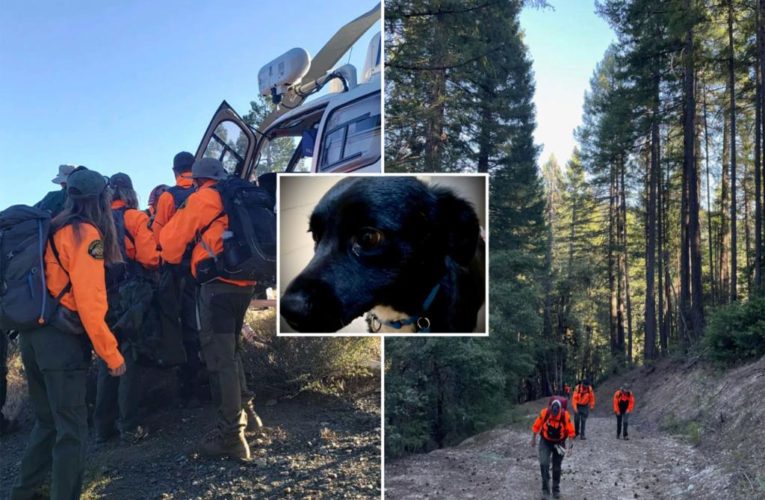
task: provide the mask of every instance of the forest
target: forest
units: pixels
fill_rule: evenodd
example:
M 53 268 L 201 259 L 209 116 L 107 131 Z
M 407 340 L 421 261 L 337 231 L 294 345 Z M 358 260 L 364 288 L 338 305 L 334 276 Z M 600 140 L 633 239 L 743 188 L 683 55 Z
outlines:
M 765 0 L 601 0 L 592 6 L 614 31 L 615 40 L 593 72 L 576 136 L 577 146 L 568 159 L 540 158 L 534 139 L 535 122 L 533 66 L 519 18 L 522 9 L 554 9 L 554 1 L 509 1 L 393 0 L 386 2 L 386 170 L 406 172 L 488 172 L 490 176 L 490 337 L 465 339 L 387 339 L 386 344 L 386 452 L 392 457 L 449 446 L 506 418 L 515 405 L 549 395 L 582 378 L 598 381 L 636 366 L 653 364 L 664 358 L 703 359 L 729 366 L 765 355 L 765 305 L 763 269 L 763 154 L 765 147 L 763 76 L 765 69 Z

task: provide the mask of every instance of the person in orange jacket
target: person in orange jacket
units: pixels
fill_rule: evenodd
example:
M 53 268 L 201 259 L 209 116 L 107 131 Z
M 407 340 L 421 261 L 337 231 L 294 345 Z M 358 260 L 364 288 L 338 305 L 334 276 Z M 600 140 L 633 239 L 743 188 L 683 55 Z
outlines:
M 175 292 L 180 299 L 176 305 L 178 309 L 173 315 L 177 314 L 180 319 L 182 341 L 186 356 L 186 362 L 179 367 L 178 374 L 179 396 L 183 407 L 198 407 L 203 396 L 201 389 L 200 377 L 202 372 L 202 361 L 200 357 L 200 346 L 196 299 L 198 290 L 198 286 L 191 274 L 189 254 L 185 253 L 176 265 L 164 266 L 161 272 L 160 284 L 166 283 Z M 160 245 L 160 236 L 166 226 L 196 190 L 191 173 L 194 157 L 191 153 L 183 151 L 175 155 L 173 162 L 173 170 L 176 180 L 176 184 L 160 195 L 157 202 L 156 212 L 150 224 L 158 245 Z
M 156 215 L 159 199 L 169 188 L 169 186 L 165 184 L 160 184 L 154 187 L 149 195 L 147 208 L 145 212 L 149 218 L 149 222 L 148 224 L 149 230 L 153 228 L 154 219 Z
M 98 362 L 97 391 L 93 418 L 97 442 L 104 443 L 119 433 L 123 443 L 133 443 L 147 436 L 144 426 L 140 425 L 139 417 L 139 405 L 142 394 L 141 369 L 135 362 L 132 352 L 131 339 L 135 334 L 128 334 L 119 339 L 119 348 L 126 360 L 127 374 L 119 379 L 110 378 L 106 365 L 102 362 Z M 138 201 L 130 177 L 123 173 L 116 173 L 109 180 L 112 196 L 112 212 L 118 237 L 123 239 L 119 243 L 121 254 L 127 265 L 127 273 L 142 274 L 144 269 L 155 269 L 159 263 L 159 254 L 153 235 L 148 227 L 148 216 L 142 211 L 138 210 Z M 119 419 L 119 430 L 116 424 Z
M 626 384 L 622 384 L 620 388 L 615 393 L 613 399 L 613 409 L 617 419 L 617 439 L 619 439 L 623 433 L 624 440 L 628 440 L 628 433 L 629 415 L 633 410 L 635 402 L 634 394 L 631 392 Z
M 568 398 L 570 398 L 571 393 L 571 389 L 570 385 L 566 383 L 563 387 L 563 391 L 564 395 Z
M 550 493 L 549 485 L 550 463 L 552 457 L 552 491 L 555 498 L 559 498 L 562 461 L 566 452 L 566 440 L 569 439 L 568 446 L 568 452 L 572 452 L 575 429 L 568 412 L 562 408 L 560 400 L 554 398 L 548 407 L 542 410 L 532 426 L 532 439 L 531 444 L 532 448 L 536 446 L 536 435 L 540 434 L 539 449 L 539 458 L 542 481 L 542 490 L 545 495 Z
M 10 499 L 32 498 L 38 495 L 52 468 L 52 478 L 49 496 L 53 498 L 80 498 L 88 433 L 86 399 L 86 384 L 92 346 L 99 358 L 103 360 L 112 376 L 122 376 L 126 371 L 125 361 L 118 349 L 117 341 L 105 321 L 108 306 L 106 293 L 105 264 L 119 263 L 121 258 L 110 208 L 110 196 L 103 176 L 91 170 L 77 169 L 69 176 L 67 184 L 68 205 L 51 223 L 51 236 L 43 258 L 48 291 L 54 297 L 60 297 L 60 304 L 53 321 L 34 330 L 21 332 L 21 355 L 28 382 L 28 389 L 35 423 L 20 465 L 19 477 L 11 493 Z M 72 330 L 84 328 L 86 335 L 75 335 Z
M 200 338 L 202 353 L 211 377 L 211 384 L 217 382 L 220 394 L 217 428 L 207 434 L 200 447 L 200 453 L 211 456 L 226 456 L 241 459 L 250 459 L 250 450 L 243 431 L 247 423 L 247 414 L 243 412 L 243 394 L 247 394 L 246 384 L 239 354 L 239 342 L 245 314 L 253 294 L 255 282 L 241 281 L 208 276 L 208 280 L 201 284 L 198 299 L 198 310 L 201 323 Z M 223 234 L 228 228 L 228 221 L 220 194 L 215 185 L 228 176 L 221 162 L 211 158 L 203 158 L 195 162 L 192 169 L 192 176 L 198 189 L 159 234 L 163 260 L 171 264 L 181 263 L 188 243 L 196 242 L 191 253 L 191 272 L 195 278 L 200 278 L 200 268 L 210 269 L 209 265 L 223 251 Z
M 575 424 L 576 436 L 583 440 L 586 440 L 586 422 L 590 410 L 594 409 L 595 405 L 595 393 L 588 379 L 583 379 L 575 388 L 572 403 L 573 409 L 575 416 Z
M 161 194 L 157 201 L 156 210 L 152 225 L 152 230 L 158 243 L 160 242 L 160 234 L 163 229 L 186 200 L 195 190 L 191 172 L 192 166 L 194 162 L 194 156 L 188 152 L 183 151 L 175 155 L 173 162 L 173 172 L 175 176 L 176 182 L 175 186 L 171 187 Z

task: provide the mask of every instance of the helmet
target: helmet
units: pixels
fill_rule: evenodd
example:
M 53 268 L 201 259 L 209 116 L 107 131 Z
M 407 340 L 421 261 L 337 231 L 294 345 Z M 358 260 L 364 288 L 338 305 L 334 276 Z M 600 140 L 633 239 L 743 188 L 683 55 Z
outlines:
M 84 199 L 97 197 L 103 192 L 106 187 L 106 180 L 101 174 L 95 171 L 82 168 L 77 168 L 68 176 L 67 183 L 67 194 L 73 199 Z
M 196 179 L 201 178 L 205 178 L 218 180 L 222 180 L 228 177 L 228 174 L 219 160 L 212 158 L 202 158 L 202 159 L 195 161 L 192 167 L 192 178 Z

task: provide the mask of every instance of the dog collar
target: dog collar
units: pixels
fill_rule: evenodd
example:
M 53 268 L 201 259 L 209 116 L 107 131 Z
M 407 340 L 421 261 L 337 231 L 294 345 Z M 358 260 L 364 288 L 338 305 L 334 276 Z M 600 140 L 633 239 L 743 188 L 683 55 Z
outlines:
M 370 312 L 367 321 L 370 328 L 373 332 L 379 332 L 383 325 L 390 327 L 397 330 L 413 324 L 416 326 L 416 333 L 430 333 L 430 329 L 431 323 L 429 319 L 426 315 L 430 307 L 434 301 L 440 288 L 440 282 L 433 287 L 423 303 L 422 310 L 422 314 L 398 320 L 382 320 L 375 314 Z M 372 327 L 377 322 L 377 328 Z

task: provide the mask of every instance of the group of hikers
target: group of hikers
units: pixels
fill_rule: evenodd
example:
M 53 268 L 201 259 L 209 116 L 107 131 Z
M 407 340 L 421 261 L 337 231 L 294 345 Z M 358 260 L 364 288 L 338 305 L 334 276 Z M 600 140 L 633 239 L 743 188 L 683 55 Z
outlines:
M 106 177 L 95 170 L 63 164 L 53 182 L 62 186 L 32 207 L 17 205 L 0 213 L 0 234 L 6 230 L 6 244 L 13 239 L 13 230 L 22 231 L 25 215 L 47 219 L 48 234 L 42 238 L 44 297 L 56 310 L 47 316 L 40 312 L 39 324 L 9 333 L 18 337 L 34 422 L 11 499 L 36 498 L 51 472 L 50 498 L 78 498 L 81 493 L 88 435 L 86 389 L 92 349 L 97 355 L 97 384 L 93 420 L 96 442 L 104 443 L 117 438 L 124 445 L 133 444 L 149 435 L 138 407 L 144 392 L 138 342 L 149 328 L 136 326 L 133 307 L 155 291 L 150 308 L 159 305 L 165 321 L 177 327 L 183 357 L 177 365 L 179 400 L 184 407 L 197 407 L 202 400 L 212 400 L 217 406 L 217 423 L 197 445 L 200 455 L 250 459 L 250 450 L 243 430 L 260 426 L 247 385 L 240 356 L 240 338 L 244 317 L 257 285 L 251 273 L 227 273 L 220 264 L 235 240 L 234 216 L 228 208 L 232 191 L 226 186 L 245 182 L 231 177 L 217 158 L 197 159 L 189 152 L 179 152 L 173 159 L 174 186 L 159 185 L 151 193 L 147 210 L 140 210 L 131 178 L 122 172 Z M 0 411 L 5 401 L 8 332 L 1 332 L 2 389 Z M 19 307 L 4 290 L 0 310 L 0 321 Z M 114 301 L 112 289 L 126 293 L 120 300 L 127 303 L 127 314 L 116 318 L 110 317 L 121 304 Z M 3 287 L 14 286 L 9 269 L 22 263 L 4 261 Z M 10 432 L 19 427 L 0 413 L 1 432 Z M 129 277 L 135 277 L 133 293 L 124 292 Z M 209 376 L 209 390 L 203 385 L 204 373 Z M 136 314 L 149 317 L 148 308 Z M 36 271 L 26 276 L 31 284 Z
M 554 498 L 559 498 L 562 461 L 565 455 L 573 451 L 573 443 L 575 439 L 586 440 L 586 423 L 590 410 L 595 409 L 595 392 L 588 379 L 583 379 L 575 386 L 572 397 L 570 385 L 564 384 L 562 395 L 550 397 L 547 408 L 542 409 L 532 426 L 532 434 L 531 447 L 537 447 L 537 434 L 540 438 L 538 446 L 543 495 L 550 495 L 550 466 L 552 461 L 552 493 Z M 613 409 L 617 422 L 616 438 L 628 440 L 629 415 L 634 410 L 635 398 L 627 384 L 622 384 L 613 397 Z M 567 408 L 570 397 L 574 415 L 573 422 Z

